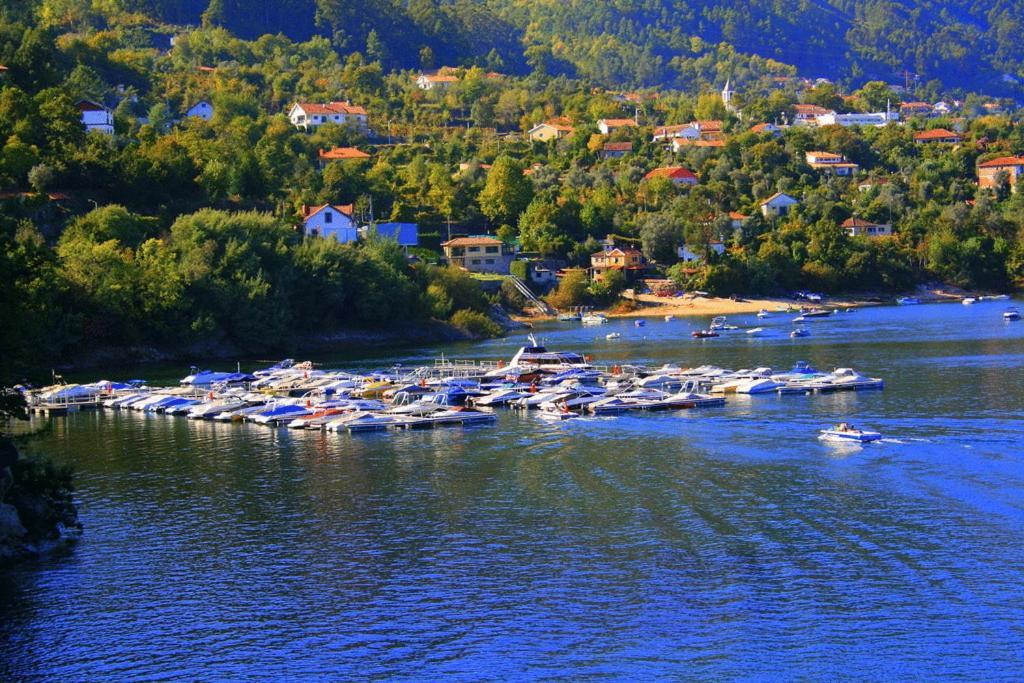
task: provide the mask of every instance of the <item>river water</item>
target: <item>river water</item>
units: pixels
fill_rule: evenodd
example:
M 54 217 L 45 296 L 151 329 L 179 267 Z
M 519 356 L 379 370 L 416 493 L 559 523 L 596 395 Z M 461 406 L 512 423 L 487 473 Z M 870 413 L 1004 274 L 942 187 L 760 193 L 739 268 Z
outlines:
M 366 435 L 298 433 L 247 425 L 200 423 L 167 416 L 93 412 L 55 419 L 53 431 L 29 445 L 76 466 L 84 537 L 70 550 L 0 575 L 0 680 L 472 679 L 548 677 L 746 679 L 1022 679 L 1024 664 L 1024 324 L 1001 321 L 1002 303 L 869 308 L 812 325 L 810 338 L 791 340 L 787 315 L 762 322 L 771 335 L 692 341 L 688 332 L 706 321 L 616 321 L 597 329 L 562 323 L 537 330 L 550 347 L 592 353 L 596 361 L 788 367 L 800 358 L 821 367 L 850 366 L 888 382 L 880 393 L 734 398 L 723 408 L 552 423 L 503 411 L 496 426 Z M 509 358 L 522 336 L 474 345 L 411 351 L 398 360 L 410 365 L 443 352 L 452 357 Z M 816 440 L 817 430 L 841 419 L 883 432 L 884 443 L 841 449 Z M 752 315 L 731 320 L 752 327 Z

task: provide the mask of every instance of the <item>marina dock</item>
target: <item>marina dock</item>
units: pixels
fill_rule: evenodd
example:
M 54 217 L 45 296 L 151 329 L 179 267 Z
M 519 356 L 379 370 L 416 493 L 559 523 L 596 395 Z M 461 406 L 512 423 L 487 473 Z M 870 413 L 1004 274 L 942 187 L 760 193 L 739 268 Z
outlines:
M 667 412 L 720 407 L 737 395 L 808 395 L 845 391 L 883 390 L 883 379 L 863 376 L 851 368 L 837 368 L 826 373 L 801 362 L 785 372 L 765 367 L 734 370 L 709 365 L 687 368 L 669 364 L 658 367 L 624 364 L 595 366 L 583 354 L 550 351 L 531 338 L 531 344 L 523 347 L 507 362 L 439 358 L 431 364 L 408 368 L 399 365 L 367 372 L 322 369 L 289 360 L 250 373 L 195 370 L 173 387 L 154 387 L 137 380 L 126 383 L 102 380 L 88 384 L 61 384 L 25 391 L 31 412 L 45 416 L 58 416 L 85 410 L 130 410 L 233 423 L 248 422 L 269 427 L 354 433 L 495 424 L 502 409 L 536 411 L 546 417 L 612 416 L 633 412 Z

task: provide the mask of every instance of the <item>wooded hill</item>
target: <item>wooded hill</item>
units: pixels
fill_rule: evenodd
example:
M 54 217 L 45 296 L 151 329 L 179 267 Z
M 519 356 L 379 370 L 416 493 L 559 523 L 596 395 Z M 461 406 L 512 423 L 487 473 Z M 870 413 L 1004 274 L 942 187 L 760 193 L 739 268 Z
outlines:
M 521 75 L 533 70 L 592 79 L 602 85 L 691 87 L 749 65 L 768 70 L 794 66 L 804 75 L 828 77 L 855 86 L 869 79 L 939 81 L 946 86 L 1009 96 L 1020 90 L 1014 79 L 1024 79 L 1024 53 L 1018 48 L 1024 15 L 1023 0 L 810 0 L 798 3 L 761 0 L 641 0 L 637 2 L 585 2 L 578 0 L 35 0 L 3 11 L 23 21 L 32 14 L 42 25 L 63 28 L 110 22 L 218 25 L 248 39 L 280 32 L 297 41 L 326 35 L 341 52 L 361 51 L 390 68 L 427 67 L 444 64 L 474 64 Z

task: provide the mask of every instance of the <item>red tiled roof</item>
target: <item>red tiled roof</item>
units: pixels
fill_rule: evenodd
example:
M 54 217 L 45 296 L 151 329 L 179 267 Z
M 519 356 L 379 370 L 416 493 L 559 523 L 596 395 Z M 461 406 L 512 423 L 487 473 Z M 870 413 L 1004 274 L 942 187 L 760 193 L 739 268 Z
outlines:
M 750 218 L 750 216 L 734 211 L 730 211 L 728 214 L 729 218 L 733 220 L 738 220 L 742 221 Z
M 2 64 L 0 64 L 0 72 L 5 72 L 9 70 L 8 67 Z
M 80 100 L 77 104 L 78 109 L 82 112 L 89 111 L 103 111 L 106 109 L 97 103 L 86 100 Z
M 197 70 L 204 73 L 211 73 L 216 72 L 216 67 L 202 66 L 197 67 Z
M 876 227 L 881 225 L 855 217 L 852 217 L 845 220 L 840 226 L 842 228 L 865 227 Z
M 632 119 L 625 118 L 627 119 L 601 119 L 608 127 L 622 127 L 635 126 L 638 124 Z
M 962 136 L 957 133 L 941 128 L 920 132 L 914 136 L 915 141 L 927 141 L 942 140 L 952 138 L 959 140 L 962 140 Z
M 327 151 L 319 150 L 319 158 L 326 160 L 340 160 L 363 159 L 369 158 L 370 155 L 355 148 L 347 147 L 337 147 Z
M 979 168 L 994 168 L 1014 166 L 1024 166 L 1024 156 L 1010 156 L 1008 157 L 1000 157 L 983 162 L 978 165 Z
M 664 177 L 673 180 L 690 180 L 697 181 L 697 176 L 690 170 L 680 166 L 656 168 L 645 175 L 645 179 L 650 179 L 658 177 Z
M 607 143 L 603 146 L 603 151 L 610 151 L 614 152 L 619 151 L 632 151 L 632 142 L 611 142 Z
M 321 211 L 328 207 L 330 207 L 351 218 L 353 213 L 353 205 L 336 205 L 324 204 L 326 205 L 314 206 L 303 206 L 302 209 L 303 219 L 307 220 Z

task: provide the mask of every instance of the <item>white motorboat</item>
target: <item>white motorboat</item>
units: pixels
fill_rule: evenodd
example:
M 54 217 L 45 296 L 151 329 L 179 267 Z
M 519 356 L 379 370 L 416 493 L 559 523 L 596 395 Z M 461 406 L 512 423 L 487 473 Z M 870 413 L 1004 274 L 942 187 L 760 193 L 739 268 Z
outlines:
M 383 430 L 400 424 L 399 419 L 395 417 L 366 411 L 356 411 L 329 422 L 325 426 L 328 431 L 347 431 L 351 432 Z
M 821 430 L 819 439 L 832 441 L 843 442 L 865 443 L 880 440 L 882 435 L 878 432 L 857 429 L 852 425 L 844 422 L 828 429 Z
M 717 316 L 712 319 L 709 330 L 714 331 L 722 331 L 735 330 L 740 329 L 736 326 L 728 323 L 725 316 Z
M 770 317 L 770 312 L 766 309 L 761 309 L 757 314 L 758 319 L 762 319 Z
M 863 376 L 851 368 L 838 368 L 831 373 L 822 377 L 811 380 L 807 385 L 811 389 L 822 391 L 848 390 L 883 389 L 885 384 L 882 379 Z
M 764 328 L 759 327 L 755 327 L 746 331 L 746 334 L 751 337 L 762 336 L 765 332 Z
M 1002 316 L 1005 321 L 1017 321 L 1021 319 L 1020 313 L 1016 307 L 1010 307 L 1004 312 Z
M 613 340 L 621 338 L 621 334 L 616 332 L 614 333 L 610 333 L 605 336 L 606 341 L 607 340 Z
M 803 328 L 798 328 L 790 331 L 790 338 L 801 338 L 810 336 L 810 332 Z
M 512 358 L 508 365 L 503 365 L 484 374 L 484 378 L 500 378 L 526 371 L 541 370 L 558 372 L 575 368 L 587 369 L 591 367 L 589 363 L 583 355 L 573 352 L 550 351 L 544 346 L 539 343 L 533 334 L 528 336 L 531 345 L 521 347 Z
M 584 325 L 599 325 L 607 323 L 607 317 L 602 314 L 587 314 L 581 318 L 581 323 Z
M 816 309 L 804 312 L 798 317 L 794 318 L 792 322 L 797 323 L 814 321 L 826 319 L 832 315 L 832 310 L 822 309 Z
M 736 388 L 736 394 L 752 394 L 771 393 L 786 385 L 785 383 L 775 380 L 770 377 L 761 377 L 759 378 L 753 378 L 739 384 Z
M 670 322 L 674 319 L 674 315 L 669 314 L 664 316 L 664 321 L 666 322 Z
M 530 394 L 515 387 L 506 387 L 497 389 L 483 396 L 472 399 L 473 406 L 499 406 L 508 404 L 522 399 Z
M 971 305 L 976 303 L 977 299 L 974 297 L 966 297 L 962 299 L 961 303 L 964 305 Z

